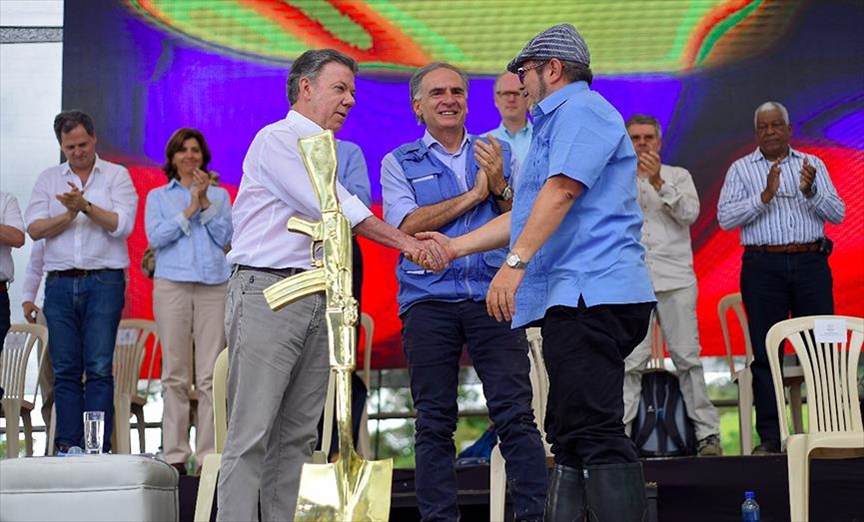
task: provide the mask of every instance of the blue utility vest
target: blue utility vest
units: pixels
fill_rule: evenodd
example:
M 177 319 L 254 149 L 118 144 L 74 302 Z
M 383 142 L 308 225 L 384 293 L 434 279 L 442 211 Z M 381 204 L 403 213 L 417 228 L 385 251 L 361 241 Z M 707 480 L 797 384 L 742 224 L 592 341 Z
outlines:
M 408 260 L 400 254 L 397 269 L 399 314 L 404 313 L 412 305 L 422 301 L 433 300 L 451 302 L 485 300 L 490 282 L 507 257 L 507 247 L 458 258 L 440 273 L 434 273 Z M 401 146 L 393 152 L 414 192 L 416 202 L 420 207 L 436 204 L 463 194 L 454 173 L 433 155 L 421 139 Z M 479 228 L 502 213 L 491 194 L 488 198 L 467 212 L 440 228 L 438 232 L 451 237 L 457 237 Z M 469 188 L 474 186 L 479 168 L 471 152 L 476 136 L 469 135 L 466 153 L 466 183 Z M 510 176 L 511 149 L 507 143 L 501 142 L 505 178 L 509 184 Z

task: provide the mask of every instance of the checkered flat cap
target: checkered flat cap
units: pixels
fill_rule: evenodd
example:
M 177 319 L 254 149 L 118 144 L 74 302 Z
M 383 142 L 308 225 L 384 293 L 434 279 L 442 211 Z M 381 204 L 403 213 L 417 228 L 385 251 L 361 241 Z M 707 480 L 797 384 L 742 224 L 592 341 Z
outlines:
M 561 60 L 590 65 L 590 54 L 587 45 L 576 29 L 571 24 L 561 24 L 549 28 L 536 35 L 533 39 L 529 41 L 517 57 L 510 61 L 507 67 L 508 72 L 516 73 L 518 68 L 525 62 L 529 60 L 548 60 L 554 58 Z

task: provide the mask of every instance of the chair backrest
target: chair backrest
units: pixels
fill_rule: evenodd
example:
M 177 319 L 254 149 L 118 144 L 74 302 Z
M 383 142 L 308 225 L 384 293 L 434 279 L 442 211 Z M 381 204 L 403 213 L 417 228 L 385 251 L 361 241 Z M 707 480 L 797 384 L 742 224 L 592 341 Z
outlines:
M 4 390 L 4 399 L 14 399 L 23 400 L 24 396 L 27 367 L 30 355 L 35 344 L 40 343 L 43 350 L 47 347 L 48 337 L 48 331 L 46 327 L 38 324 L 12 324 L 4 340 L 4 348 L 0 357 L 0 385 Z
M 156 331 L 156 325 L 154 321 L 135 319 L 124 319 L 119 323 L 115 345 L 113 370 L 115 383 L 115 397 L 125 393 L 130 397 L 138 395 L 138 380 L 147 344 L 152 340 L 154 348 L 154 356 L 151 360 L 155 359 L 155 349 L 158 345 L 158 337 Z
M 728 321 L 728 313 L 731 308 L 736 315 L 742 333 L 745 346 L 745 367 L 749 367 L 753 357 L 752 345 L 749 333 L 749 328 L 747 316 L 743 304 L 741 293 L 734 293 L 725 296 L 718 302 L 718 313 L 725 345 L 728 360 L 730 367 L 730 373 L 734 375 L 737 370 L 734 363 L 733 356 L 731 337 Z
M 807 389 L 809 426 L 807 432 L 863 432 L 857 385 L 857 371 L 864 338 L 864 318 L 825 315 L 800 317 L 784 320 L 771 327 L 766 336 L 766 345 L 779 412 L 786 412 L 780 361 L 781 350 L 777 349 L 784 340 L 788 340 L 800 361 Z M 781 436 L 784 441 L 790 436 L 788 424 L 784 415 L 780 423 Z M 841 337 L 843 341 L 831 342 Z
M 547 404 L 549 384 L 542 351 L 542 338 L 540 328 L 527 328 L 526 333 L 529 344 L 529 353 L 530 367 L 529 376 L 532 388 L 532 406 L 537 426 L 541 434 L 541 437 L 545 444 L 546 437 L 545 432 L 545 416 Z
M 228 424 L 227 399 L 228 359 L 228 348 L 221 351 L 216 360 L 214 370 L 212 385 L 214 416 L 215 442 L 215 453 L 221 454 L 224 450 Z
M 366 385 L 366 389 L 370 391 L 369 383 L 372 377 L 372 338 L 375 334 L 375 322 L 370 314 L 362 313 L 360 316 L 360 324 L 363 328 L 363 381 Z

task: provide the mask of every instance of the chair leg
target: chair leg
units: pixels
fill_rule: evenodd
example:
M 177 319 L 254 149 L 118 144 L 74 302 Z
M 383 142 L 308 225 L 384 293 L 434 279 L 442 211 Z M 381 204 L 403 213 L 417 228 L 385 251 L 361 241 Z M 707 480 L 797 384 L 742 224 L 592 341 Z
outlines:
M 198 493 L 194 517 L 194 522 L 209 522 L 211 514 L 213 501 L 216 490 L 218 477 L 221 461 L 221 454 L 213 453 L 205 456 L 199 479 Z
M 132 408 L 132 413 L 135 415 L 139 441 L 139 453 L 146 453 L 145 447 L 146 443 L 146 424 L 144 418 L 143 406 L 136 404 Z
M 19 442 L 20 414 L 21 408 L 20 401 L 8 398 L 3 400 L 6 426 L 7 458 L 19 458 Z
M 805 440 L 792 436 L 787 441 L 788 482 L 789 488 L 790 520 L 797 522 L 809 522 L 809 454 Z
M 500 444 L 496 444 L 492 451 L 490 462 L 490 522 L 503 522 L 505 518 L 506 490 L 506 484 L 505 461 L 500 450 Z
M 753 400 L 752 389 L 752 374 L 743 371 L 739 378 L 739 432 L 741 452 L 742 455 L 751 455 L 753 446 L 752 425 Z
M 21 413 L 23 423 L 25 439 L 25 455 L 29 457 L 33 456 L 33 446 L 32 423 L 31 419 L 30 412 L 24 409 Z
M 131 414 L 130 410 L 131 406 L 131 400 L 127 394 L 122 394 L 115 398 L 114 405 L 115 411 L 113 437 L 114 444 L 112 448 L 113 453 L 118 454 L 131 454 L 130 425 L 129 421 Z
M 56 432 L 56 406 L 52 405 L 51 412 L 51 420 L 48 432 L 45 456 L 51 456 L 55 455 L 55 449 L 54 444 Z

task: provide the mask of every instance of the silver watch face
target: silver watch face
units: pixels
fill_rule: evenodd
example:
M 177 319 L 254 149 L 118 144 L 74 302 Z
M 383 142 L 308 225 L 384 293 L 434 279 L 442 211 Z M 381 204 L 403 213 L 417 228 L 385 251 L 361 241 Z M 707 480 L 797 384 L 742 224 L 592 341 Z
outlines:
M 508 201 L 512 199 L 513 197 L 513 193 L 512 188 L 510 185 L 506 185 L 504 189 L 501 194 L 501 196 L 503 200 Z
M 510 253 L 506 258 L 506 262 L 509 267 L 514 268 L 518 268 L 524 265 L 518 255 L 514 253 Z

